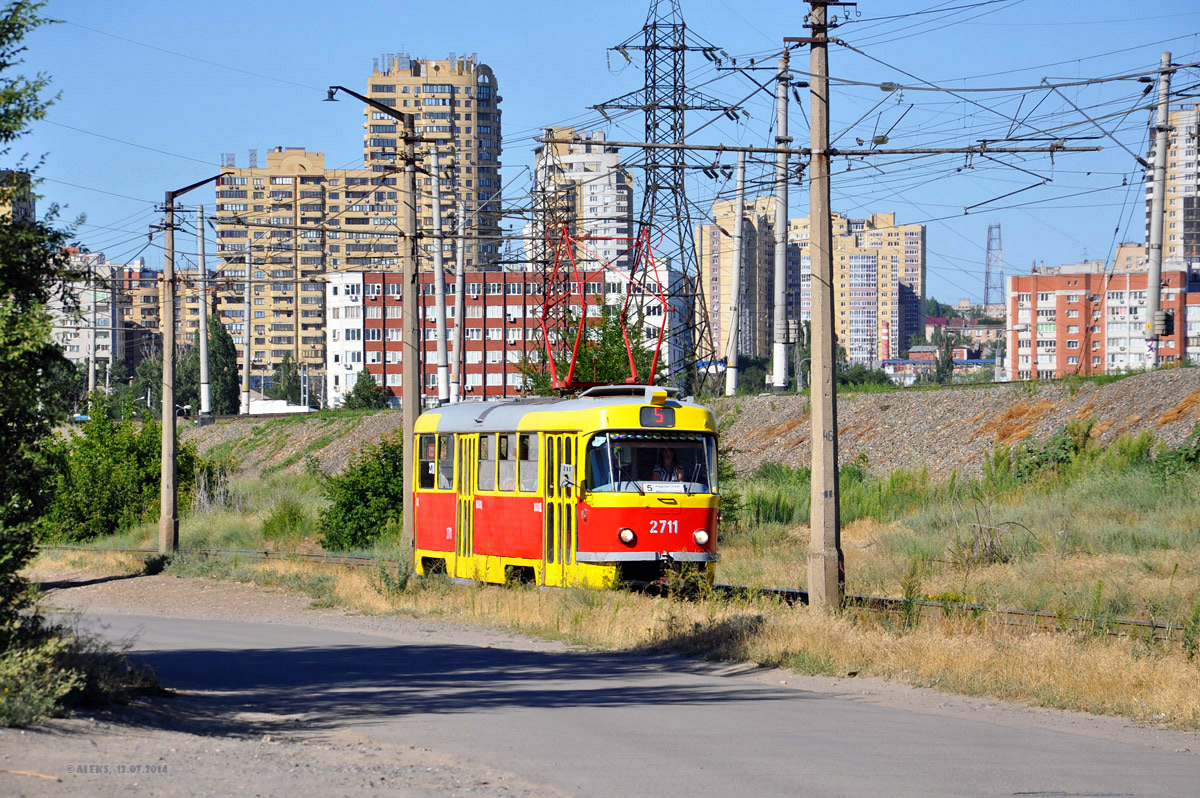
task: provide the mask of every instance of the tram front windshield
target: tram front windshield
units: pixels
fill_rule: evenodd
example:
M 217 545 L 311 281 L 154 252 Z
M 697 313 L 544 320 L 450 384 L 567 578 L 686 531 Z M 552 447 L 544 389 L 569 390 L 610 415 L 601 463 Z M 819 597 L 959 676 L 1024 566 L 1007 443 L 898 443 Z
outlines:
M 588 445 L 586 484 L 587 490 L 601 492 L 672 493 L 716 493 L 716 441 L 712 435 L 623 433 L 600 433 L 592 437 Z

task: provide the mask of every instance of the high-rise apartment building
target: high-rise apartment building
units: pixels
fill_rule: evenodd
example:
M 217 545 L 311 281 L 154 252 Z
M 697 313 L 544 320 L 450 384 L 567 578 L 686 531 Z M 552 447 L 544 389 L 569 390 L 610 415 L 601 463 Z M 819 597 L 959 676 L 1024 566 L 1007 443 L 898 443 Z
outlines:
M 446 228 L 460 200 L 465 204 L 467 240 L 465 244 L 467 267 L 484 267 L 501 257 L 500 225 L 502 130 L 498 83 L 491 68 L 478 62 L 476 54 L 458 56 L 452 52 L 446 60 L 419 60 L 401 52 L 376 59 L 365 93 L 372 99 L 399 112 L 415 115 L 416 150 L 421 166 L 430 168 L 429 151 L 436 146 L 439 154 L 443 224 Z M 404 146 L 396 119 L 369 106 L 364 109 L 364 165 L 375 174 L 393 174 Z M 420 174 L 421 194 L 417 221 L 419 229 L 432 229 L 432 174 Z M 433 243 L 426 243 L 422 249 L 432 253 Z
M 1200 144 L 1200 106 L 1192 105 L 1170 112 L 1168 119 L 1170 129 L 1168 142 L 1162 254 L 1165 271 L 1170 261 L 1180 259 L 1184 268 L 1200 266 Z M 1149 210 L 1152 188 L 1152 175 L 1148 170 L 1146 190 L 1147 216 L 1147 239 L 1149 232 Z M 1153 143 L 1148 158 L 1154 159 Z
M 94 358 L 96 363 L 108 366 L 127 360 L 124 317 L 130 298 L 121 291 L 120 276 L 123 267 L 108 262 L 103 253 L 91 253 L 69 248 L 71 268 L 82 276 L 80 280 L 67 283 L 65 296 L 54 296 L 47 306 L 53 328 L 53 337 L 73 363 L 87 363 Z
M 570 144 L 544 144 L 535 149 L 535 206 L 540 209 L 539 218 L 529 228 L 534 239 L 530 248 L 533 253 L 545 253 L 544 240 L 548 231 L 552 240 L 558 236 L 558 225 L 567 224 L 572 236 L 615 240 L 584 241 L 575 253 L 576 260 L 591 269 L 602 261 L 627 273 L 632 265 L 631 249 L 634 230 L 631 213 L 633 194 L 633 177 L 622 167 L 619 149 L 606 145 L 604 132 L 580 132 L 583 142 Z M 546 130 L 548 137 L 563 139 L 576 137 L 576 129 L 568 127 L 553 127 Z
M 238 345 L 239 366 L 246 337 L 250 338 L 252 384 L 259 385 L 285 357 L 321 372 L 326 368 L 325 274 L 348 270 L 399 270 L 402 132 L 396 119 L 368 105 L 364 110 L 364 166 L 351 169 L 327 169 L 324 154 L 297 147 L 278 147 L 268 152 L 266 166 L 229 167 L 231 174 L 218 181 L 216 217 L 220 317 Z M 414 116 L 418 170 L 418 233 L 431 231 L 433 179 L 439 179 L 446 262 L 454 263 L 453 241 L 459 203 L 465 207 L 465 261 L 468 269 L 488 268 L 500 255 L 499 223 L 501 130 L 498 88 L 494 74 L 473 55 L 442 60 L 414 60 L 403 54 L 376 59 L 365 94 L 383 105 Z M 426 239 L 418 249 L 418 269 L 430 268 L 434 243 Z M 433 147 L 438 148 L 440 175 L 428 174 Z M 249 305 L 245 299 L 246 260 L 251 260 Z
M 906 350 L 911 339 L 924 333 L 925 231 L 924 225 L 897 225 L 894 214 L 874 214 L 864 219 L 853 219 L 833 213 L 835 332 L 851 363 L 875 365 Z M 747 201 L 743 209 L 743 266 L 739 307 L 739 353 L 754 357 L 768 357 L 772 346 L 775 234 L 773 197 L 760 197 Z M 737 203 L 719 200 L 713 207 L 714 223 L 700 226 L 695 237 L 714 335 L 722 354 L 726 352 L 732 304 L 733 234 Z M 787 316 L 790 323 L 811 320 L 811 264 L 808 250 L 809 220 L 805 217 L 788 221 Z
M 218 314 L 237 344 L 240 368 L 246 334 L 250 336 L 251 382 L 258 385 L 285 357 L 323 371 L 325 350 L 324 273 L 358 260 L 362 266 L 391 267 L 398 264 L 397 176 L 378 175 L 368 170 L 326 170 L 323 153 L 309 153 L 303 148 L 279 147 L 269 151 L 266 167 L 229 168 L 216 186 L 216 254 L 222 263 L 214 276 Z M 251 296 L 247 307 L 245 284 L 248 275 Z M 247 275 L 247 257 L 252 263 Z
M 857 220 L 835 212 L 832 217 L 834 260 L 834 310 L 835 332 L 851 363 L 877 367 L 880 360 L 896 358 L 907 349 L 913 337 L 923 335 L 926 268 L 926 226 L 896 224 L 895 213 L 875 214 Z M 799 316 L 801 320 L 811 320 L 811 263 L 808 250 L 809 218 L 791 220 L 788 231 L 790 283 L 794 274 L 799 276 Z
M 750 357 L 770 357 L 772 344 L 775 232 L 775 197 L 761 196 L 744 201 L 743 210 L 743 261 L 738 306 L 738 353 Z M 724 358 L 727 352 L 733 312 L 732 282 L 735 259 L 733 239 L 737 214 L 736 200 L 722 200 L 714 203 L 712 211 L 713 222 L 697 226 L 695 236 L 701 283 L 704 290 L 712 335 L 719 357 Z

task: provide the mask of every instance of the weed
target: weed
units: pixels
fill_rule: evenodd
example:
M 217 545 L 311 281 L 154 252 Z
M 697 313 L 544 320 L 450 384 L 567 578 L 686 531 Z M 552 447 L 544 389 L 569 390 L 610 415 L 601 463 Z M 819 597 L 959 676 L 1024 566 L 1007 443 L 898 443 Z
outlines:
M 1195 661 L 1200 643 L 1200 599 L 1198 599 L 1184 625 L 1182 643 L 1184 653 L 1188 662 Z
M 386 598 L 395 598 L 406 590 L 412 577 L 406 562 L 398 560 L 389 567 L 386 561 L 378 560 L 376 564 L 371 583 L 375 590 L 382 596 Z
M 904 629 L 910 629 L 916 627 L 919 621 L 921 609 L 918 603 L 922 598 L 922 587 L 924 579 L 925 567 L 923 562 L 918 556 L 911 559 L 908 571 L 901 584 L 902 591 L 901 620 Z

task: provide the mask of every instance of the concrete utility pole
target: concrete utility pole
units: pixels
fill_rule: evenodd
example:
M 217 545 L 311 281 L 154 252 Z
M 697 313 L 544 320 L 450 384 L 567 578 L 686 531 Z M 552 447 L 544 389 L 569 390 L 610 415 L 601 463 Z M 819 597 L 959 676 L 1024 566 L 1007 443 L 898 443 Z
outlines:
M 164 298 L 161 316 L 163 348 L 161 470 L 160 499 L 159 553 L 164 555 L 174 553 L 178 548 L 178 527 L 176 471 L 175 360 L 175 321 L 174 224 L 174 204 L 177 192 L 167 191 L 165 195 L 166 218 L 165 222 L 164 281 Z
M 178 551 L 177 468 L 175 385 L 175 318 L 174 215 L 176 198 L 210 182 L 220 179 L 225 172 L 178 190 L 165 192 L 164 259 L 164 271 L 163 275 L 164 297 L 161 320 L 163 341 L 162 411 L 161 466 L 159 540 L 159 553 L 166 555 Z
M 465 250 L 466 220 L 465 203 L 460 200 L 457 205 L 457 223 L 454 332 L 450 376 L 451 389 L 450 400 L 454 404 L 460 401 L 463 393 L 462 378 L 463 344 L 463 331 L 465 308 Z
M 811 290 L 812 294 L 811 335 L 811 426 L 812 458 L 810 527 L 811 533 L 808 562 L 809 605 L 839 609 L 845 588 L 844 557 L 840 541 L 840 501 L 838 477 L 838 437 L 836 387 L 836 344 L 834 334 L 834 284 L 830 190 L 828 45 L 827 4 L 825 0 L 810 0 L 811 9 L 810 22 L 810 145 L 812 153 L 809 168 Z
M 402 433 L 403 437 L 402 450 L 405 465 L 403 483 L 404 495 L 401 547 L 407 547 L 409 558 L 414 557 L 414 474 L 418 458 L 414 435 L 416 417 L 420 414 L 422 390 L 420 368 L 419 290 L 417 264 L 417 239 L 416 206 L 418 199 L 416 183 L 415 118 L 413 114 L 400 112 L 366 96 L 341 86 L 329 86 L 326 101 L 336 102 L 336 93 L 340 91 L 397 120 L 400 124 L 404 145 L 400 212 L 399 217 L 400 235 L 404 241 L 400 250 L 402 289 Z
M 200 314 L 198 335 L 200 370 L 200 416 L 211 415 L 211 389 L 209 375 L 208 330 L 208 278 L 205 257 L 204 208 L 201 204 L 197 209 L 197 259 L 200 281 Z
M 1171 52 L 1162 52 L 1161 57 L 1154 134 L 1154 157 L 1152 167 L 1152 187 L 1150 217 L 1148 273 L 1148 316 L 1146 326 L 1146 369 L 1154 369 L 1158 364 L 1157 348 L 1159 335 L 1165 333 L 1165 318 L 1161 312 L 1161 275 L 1167 156 L 1169 132 L 1168 104 L 1169 100 Z
M 433 274 L 434 280 L 436 348 L 436 361 L 439 406 L 447 404 L 450 400 L 449 368 L 447 350 L 447 331 L 444 263 L 442 230 L 439 156 L 436 144 L 430 148 L 430 171 L 432 175 L 432 235 L 434 242 Z
M 96 389 L 96 366 L 98 326 L 97 315 L 98 293 L 98 276 L 94 261 L 92 261 L 90 269 L 92 294 L 91 313 L 92 317 L 90 335 L 88 369 L 88 382 L 89 410 L 91 405 L 91 396 Z M 110 339 L 110 352 L 111 350 L 111 337 Z
M 251 276 L 253 268 L 252 259 L 252 236 L 248 236 L 247 241 L 244 293 L 243 367 L 243 389 L 244 413 L 250 416 L 251 398 L 250 392 L 251 376 L 251 309 L 252 305 Z
M 787 344 L 787 270 L 788 186 L 788 154 L 776 153 L 776 202 L 775 225 L 774 280 L 772 391 L 779 392 L 786 390 L 788 371 Z M 776 95 L 777 111 L 777 134 L 775 139 L 777 147 L 786 148 L 793 140 L 788 134 L 788 88 L 791 76 L 788 71 L 789 57 L 786 49 L 779 61 Z
M 729 314 L 730 318 L 726 357 L 726 381 L 725 392 L 728 397 L 737 393 L 738 373 L 738 350 L 741 280 L 743 256 L 745 173 L 745 153 L 739 153 L 737 162 L 735 203 L 736 213 L 733 237 L 733 255 L 732 278 L 730 284 Z
M 419 288 L 417 266 L 416 206 L 418 201 L 416 182 L 415 128 L 413 114 L 394 114 L 402 123 L 404 142 L 404 181 L 403 198 L 400 215 L 400 226 L 405 238 L 401 246 L 402 284 L 402 313 L 404 318 L 402 352 L 402 420 L 404 476 L 402 547 L 406 547 L 410 560 L 415 557 L 414 492 L 414 473 L 417 466 L 418 452 L 414 438 L 416 417 L 420 413 L 422 390 L 420 367 L 420 349 L 421 345 L 418 312 Z

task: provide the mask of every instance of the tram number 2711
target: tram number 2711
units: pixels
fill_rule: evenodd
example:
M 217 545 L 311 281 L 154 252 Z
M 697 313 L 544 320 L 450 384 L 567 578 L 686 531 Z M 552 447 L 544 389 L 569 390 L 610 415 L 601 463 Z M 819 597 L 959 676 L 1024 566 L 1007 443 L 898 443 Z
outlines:
M 665 520 L 651 520 L 649 534 L 677 534 L 679 530 L 679 520 Z

